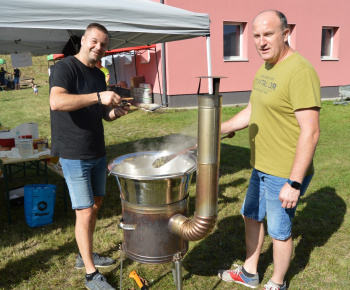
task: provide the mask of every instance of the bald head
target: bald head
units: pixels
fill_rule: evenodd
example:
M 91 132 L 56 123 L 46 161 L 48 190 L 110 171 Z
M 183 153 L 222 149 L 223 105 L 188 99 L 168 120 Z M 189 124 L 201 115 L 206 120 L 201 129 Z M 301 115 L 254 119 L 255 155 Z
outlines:
M 261 16 L 265 18 L 269 13 L 272 18 L 274 14 L 278 19 L 279 19 L 280 23 L 281 30 L 283 31 L 288 28 L 288 24 L 286 16 L 281 12 L 276 10 L 270 9 L 271 10 L 267 10 L 263 11 L 256 16 L 253 22 L 253 26 L 254 24 L 254 22 Z

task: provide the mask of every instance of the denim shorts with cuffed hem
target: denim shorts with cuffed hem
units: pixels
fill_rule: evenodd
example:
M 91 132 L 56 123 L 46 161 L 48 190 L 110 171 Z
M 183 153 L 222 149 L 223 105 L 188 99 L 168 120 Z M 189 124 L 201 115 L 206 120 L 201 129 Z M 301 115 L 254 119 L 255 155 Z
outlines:
M 267 230 L 269 235 L 273 238 L 279 240 L 286 240 L 291 236 L 292 220 L 294 218 L 297 206 L 291 209 L 286 209 L 281 207 L 282 203 L 279 199 L 279 195 L 280 191 L 287 181 L 287 179 L 270 175 L 255 169 L 253 170 L 244 202 L 241 209 L 241 214 L 251 219 L 258 221 L 263 221 L 266 215 L 267 219 Z M 304 178 L 300 192 L 300 196 L 303 196 L 311 180 L 313 175 L 309 175 Z
M 69 192 L 73 209 L 85 209 L 93 206 L 94 202 L 94 196 L 105 196 L 106 186 L 106 156 L 101 158 L 99 158 L 84 160 L 76 160 L 60 158 L 60 162 L 62 166 L 62 169 Z

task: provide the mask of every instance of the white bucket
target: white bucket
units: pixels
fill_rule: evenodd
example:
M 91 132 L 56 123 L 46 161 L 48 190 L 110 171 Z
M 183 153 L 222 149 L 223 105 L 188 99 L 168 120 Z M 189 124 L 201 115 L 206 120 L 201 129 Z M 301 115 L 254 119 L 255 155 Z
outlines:
M 151 92 L 151 90 L 149 89 L 144 89 L 143 95 L 141 99 L 142 99 L 141 102 L 146 104 L 150 104 L 153 103 Z
M 23 158 L 27 158 L 33 156 L 33 139 L 17 139 L 16 142 L 16 146 L 21 157 Z

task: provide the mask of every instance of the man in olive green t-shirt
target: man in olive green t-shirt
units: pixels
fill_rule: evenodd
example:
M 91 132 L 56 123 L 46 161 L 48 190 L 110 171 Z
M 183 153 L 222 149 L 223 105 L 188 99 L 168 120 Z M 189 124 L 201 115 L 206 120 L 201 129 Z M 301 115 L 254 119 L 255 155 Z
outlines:
M 271 278 L 265 285 L 265 289 L 286 289 L 285 276 L 289 266 L 293 250 L 293 243 L 291 235 L 292 219 L 294 215 L 299 198 L 304 194 L 313 175 L 313 165 L 312 161 L 320 133 L 319 124 L 319 113 L 321 105 L 320 96 L 320 83 L 317 74 L 311 64 L 298 53 L 288 46 L 288 39 L 289 31 L 286 18 L 283 13 L 273 10 L 268 10 L 260 13 L 253 22 L 253 34 L 255 45 L 260 56 L 265 62 L 258 71 L 255 77 L 250 100 L 247 107 L 239 113 L 221 125 L 221 133 L 225 134 L 248 128 L 251 151 L 251 163 L 253 170 L 246 197 L 241 210 L 245 223 L 246 249 L 246 259 L 244 265 L 232 270 L 219 270 L 219 277 L 225 281 L 236 282 L 254 288 L 258 286 L 259 282 L 257 267 L 263 243 L 265 231 L 263 221 L 267 216 L 268 233 L 273 241 L 274 272 Z

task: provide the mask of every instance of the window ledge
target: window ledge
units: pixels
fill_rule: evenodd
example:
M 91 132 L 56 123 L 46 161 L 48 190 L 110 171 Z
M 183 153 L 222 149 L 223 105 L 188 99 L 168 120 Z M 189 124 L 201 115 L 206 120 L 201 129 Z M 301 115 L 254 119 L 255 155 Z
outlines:
M 321 58 L 321 61 L 339 61 L 339 59 L 337 58 L 323 57 L 325 58 Z
M 250 60 L 246 59 L 236 58 L 238 59 L 224 59 L 224 62 L 247 62 Z

